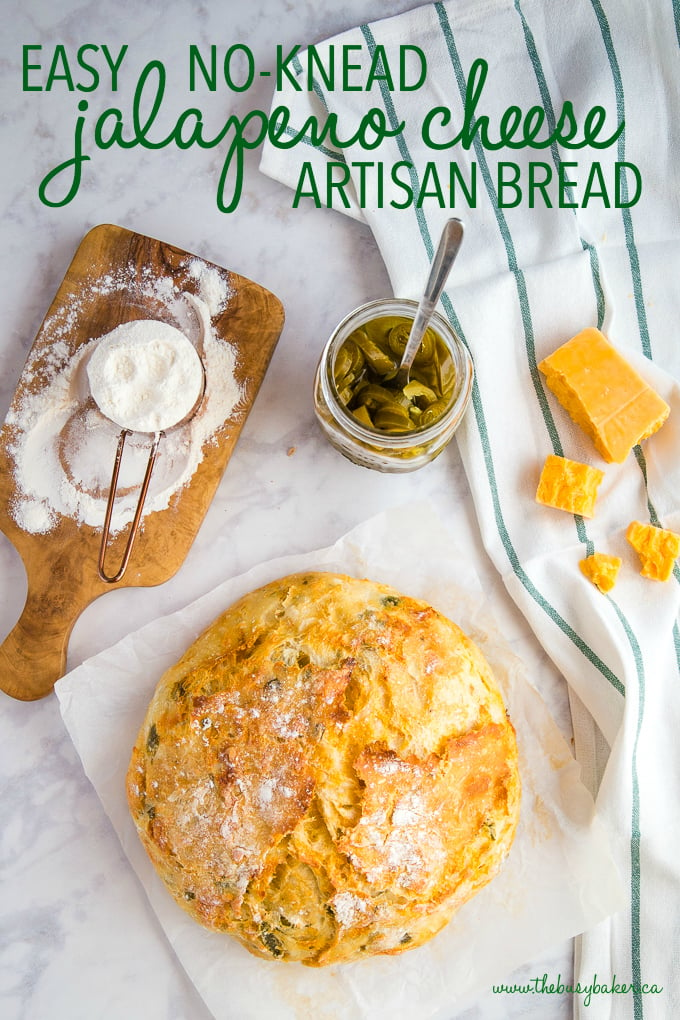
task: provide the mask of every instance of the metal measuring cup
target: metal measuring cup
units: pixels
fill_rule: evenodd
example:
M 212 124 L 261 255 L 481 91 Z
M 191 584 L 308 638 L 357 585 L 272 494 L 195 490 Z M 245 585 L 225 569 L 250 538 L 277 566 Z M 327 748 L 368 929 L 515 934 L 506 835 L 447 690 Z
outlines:
M 154 320 L 137 320 L 117 327 L 101 339 L 87 365 L 91 396 L 102 415 L 121 428 L 109 488 L 98 562 L 98 574 L 104 582 L 112 584 L 122 579 L 127 568 L 139 527 L 161 441 L 167 432 L 185 425 L 197 413 L 205 394 L 205 370 L 197 350 L 183 333 L 166 323 Z M 153 437 L 138 500 L 121 563 L 113 575 L 106 570 L 106 559 L 121 464 L 127 438 L 133 434 L 146 434 Z M 118 394 L 129 384 L 131 394 L 133 381 L 139 387 L 140 380 L 135 378 L 135 371 L 144 360 L 139 356 L 149 354 L 147 346 L 156 341 L 153 379 L 148 379 L 151 405 L 156 394 L 158 404 L 155 409 L 128 406 L 116 403 L 116 389 L 102 369 L 115 363 L 115 358 L 129 360 L 129 378 L 118 380 Z M 184 382 L 186 387 L 174 403 L 164 403 L 173 366 L 173 349 L 175 354 L 180 352 L 186 363 L 184 372 L 173 383 Z M 163 363 L 163 347 L 167 352 L 167 364 Z

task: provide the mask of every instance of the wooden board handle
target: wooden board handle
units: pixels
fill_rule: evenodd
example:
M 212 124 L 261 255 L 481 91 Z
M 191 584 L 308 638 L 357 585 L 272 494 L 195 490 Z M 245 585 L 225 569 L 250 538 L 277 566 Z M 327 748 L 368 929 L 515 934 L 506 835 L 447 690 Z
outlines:
M 30 579 L 26 603 L 19 619 L 0 647 L 0 688 L 12 697 L 26 701 L 36 700 L 49 694 L 65 670 L 68 640 L 75 621 L 83 609 L 82 595 L 76 583 L 60 584 L 58 579 L 48 571 L 42 572 Z

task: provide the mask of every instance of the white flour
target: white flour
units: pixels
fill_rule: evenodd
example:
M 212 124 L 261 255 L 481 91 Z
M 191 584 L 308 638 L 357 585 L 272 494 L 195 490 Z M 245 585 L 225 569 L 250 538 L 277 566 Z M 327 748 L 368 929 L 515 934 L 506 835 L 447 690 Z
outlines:
M 161 321 L 144 319 L 122 324 L 100 339 L 87 363 L 86 369 L 90 392 L 99 410 L 109 419 L 126 429 L 153 433 L 170 428 L 185 419 L 196 406 L 203 390 L 203 368 L 196 349 L 179 330 Z
M 189 483 L 202 459 L 205 447 L 237 410 L 242 393 L 235 377 L 236 354 L 232 346 L 215 335 L 210 318 L 225 309 L 230 297 L 229 284 L 218 271 L 193 258 L 183 266 L 197 283 L 198 297 L 180 290 L 170 278 L 157 279 L 150 270 L 123 269 L 88 283 L 75 298 L 43 325 L 52 342 L 45 349 L 32 353 L 23 372 L 23 396 L 13 404 L 7 418 L 17 494 L 10 511 L 17 525 L 32 534 L 52 531 L 61 515 L 99 529 L 102 525 L 120 427 L 102 415 L 93 402 L 87 376 L 87 363 L 98 347 L 99 337 L 81 345 L 72 357 L 66 339 L 82 316 L 87 316 L 105 299 L 123 292 L 128 305 L 165 321 L 170 317 L 199 354 L 205 373 L 205 392 L 195 415 L 183 425 L 169 429 L 162 438 L 143 514 L 166 510 L 173 496 Z M 150 436 L 135 431 L 127 440 L 110 531 L 118 532 L 132 521 L 149 452 Z

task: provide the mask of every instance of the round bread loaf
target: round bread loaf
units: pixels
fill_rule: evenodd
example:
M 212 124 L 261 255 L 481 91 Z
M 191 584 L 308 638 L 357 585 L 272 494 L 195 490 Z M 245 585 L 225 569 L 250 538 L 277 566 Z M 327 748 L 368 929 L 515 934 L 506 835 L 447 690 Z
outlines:
M 397 953 L 424 943 L 446 924 L 456 909 L 496 876 L 511 845 L 519 816 L 520 790 L 515 734 L 488 664 L 460 628 L 424 602 L 372 581 L 324 572 L 290 575 L 246 595 L 219 617 L 160 680 L 136 743 L 127 775 L 128 800 L 142 843 L 172 895 L 202 926 L 233 935 L 260 957 L 319 965 L 356 960 L 368 954 Z

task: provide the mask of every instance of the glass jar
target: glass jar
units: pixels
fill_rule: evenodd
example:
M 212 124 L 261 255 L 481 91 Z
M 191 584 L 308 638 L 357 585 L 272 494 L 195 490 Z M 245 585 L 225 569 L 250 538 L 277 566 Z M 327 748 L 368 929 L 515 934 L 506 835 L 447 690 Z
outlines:
M 354 463 L 379 471 L 395 473 L 413 471 L 431 462 L 448 443 L 462 419 L 471 397 L 474 373 L 471 356 L 448 322 L 437 312 L 433 313 L 429 326 L 450 353 L 455 373 L 455 382 L 445 410 L 435 423 L 397 434 L 387 433 L 359 421 L 340 399 L 334 376 L 336 356 L 342 345 L 355 330 L 373 320 L 388 316 L 399 316 L 413 321 L 418 307 L 417 302 L 406 299 L 389 298 L 372 301 L 355 309 L 336 327 L 323 350 L 316 372 L 314 386 L 314 405 L 317 418 L 327 438 L 336 449 Z

